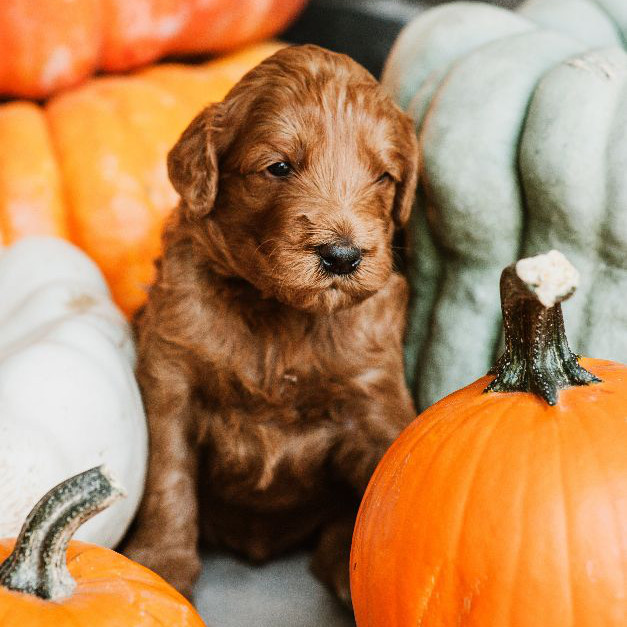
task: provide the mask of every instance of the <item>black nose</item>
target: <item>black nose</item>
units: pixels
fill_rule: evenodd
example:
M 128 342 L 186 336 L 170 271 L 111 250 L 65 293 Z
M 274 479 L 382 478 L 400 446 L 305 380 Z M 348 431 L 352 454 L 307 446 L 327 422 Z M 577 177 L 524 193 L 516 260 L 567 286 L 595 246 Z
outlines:
M 328 272 L 339 275 L 345 275 L 353 273 L 357 268 L 361 262 L 362 256 L 361 250 L 356 247 L 348 245 L 332 244 L 324 244 L 317 247 L 317 252 L 321 260 L 322 267 Z

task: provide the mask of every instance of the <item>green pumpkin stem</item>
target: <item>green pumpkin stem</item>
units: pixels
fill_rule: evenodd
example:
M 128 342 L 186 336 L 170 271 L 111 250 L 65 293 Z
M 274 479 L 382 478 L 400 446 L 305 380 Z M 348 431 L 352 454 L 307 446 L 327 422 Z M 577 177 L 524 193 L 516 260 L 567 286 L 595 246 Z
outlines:
M 103 466 L 93 468 L 70 478 L 50 490 L 34 507 L 28 516 L 21 530 L 12 553 L 0 565 L 0 585 L 11 590 L 31 594 L 43 599 L 60 600 L 71 596 L 76 584 L 68 571 L 66 563 L 66 549 L 71 538 L 82 524 L 126 494 Z
M 521 260 L 509 266 L 502 272 L 500 286 L 505 342 L 505 351 L 489 373 L 497 375 L 484 392 L 505 392 L 518 391 L 532 392 L 543 399 L 551 406 L 557 403 L 559 390 L 567 387 L 587 385 L 601 381 L 581 366 L 576 355 L 571 352 L 565 333 L 561 304 L 575 292 L 579 274 L 563 255 L 556 250 L 546 254 Z

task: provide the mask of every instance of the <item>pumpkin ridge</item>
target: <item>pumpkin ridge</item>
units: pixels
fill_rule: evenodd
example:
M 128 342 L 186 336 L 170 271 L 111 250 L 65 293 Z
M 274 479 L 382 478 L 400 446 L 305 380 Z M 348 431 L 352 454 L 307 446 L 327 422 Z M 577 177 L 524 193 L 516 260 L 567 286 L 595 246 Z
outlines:
M 138 91 L 147 87 L 156 93 L 164 93 L 156 85 L 138 75 L 132 82 L 126 77 L 120 77 L 120 82 L 105 84 L 105 93 L 101 95 L 106 97 L 112 105 L 111 110 L 113 118 L 121 130 L 121 134 L 125 140 L 135 145 L 140 144 L 142 148 L 142 153 L 149 153 L 149 148 L 153 146 L 146 141 L 137 125 L 132 122 L 133 107 L 129 105 L 127 98 L 129 88 Z M 141 171 L 137 167 L 137 162 L 142 159 L 131 158 L 129 165 L 131 170 L 130 175 L 136 183 L 143 201 L 142 205 L 153 219 L 157 213 L 149 195 L 147 186 Z
M 609 175 L 613 169 L 615 197 L 620 203 L 621 189 L 617 165 L 624 160 L 616 150 L 610 162 L 615 168 L 602 169 L 603 153 L 610 147 L 605 138 L 610 129 L 605 109 L 611 110 L 610 91 L 615 90 L 616 82 L 599 77 L 599 73 L 584 71 L 585 65 L 594 70 L 594 59 L 618 63 L 621 68 L 625 65 L 625 54 L 616 47 L 576 56 L 547 74 L 536 90 L 520 151 L 524 183 L 530 199 L 530 227 L 525 256 L 550 247 L 561 247 L 578 261 L 583 280 L 578 297 L 569 311 L 570 336 L 579 353 L 602 346 L 607 355 L 625 353 L 620 340 L 613 344 L 606 339 L 613 331 L 621 333 L 619 319 L 607 318 L 592 305 L 587 307 L 588 312 L 597 310 L 595 324 L 587 324 L 583 314 L 586 305 L 593 296 L 591 285 L 593 268 L 604 277 L 605 284 L 615 282 L 614 289 L 620 289 L 619 277 L 600 263 L 594 238 L 600 222 L 608 212 L 607 201 Z M 601 319 L 609 321 L 611 330 L 597 328 Z M 563 154 L 560 145 L 572 147 Z M 612 293 L 608 291 L 604 296 L 605 304 Z
M 437 568 L 437 572 L 431 585 L 428 594 L 426 602 L 420 612 L 418 625 L 422 626 L 425 620 L 430 620 L 429 613 L 435 594 L 438 589 L 443 573 L 445 569 L 442 562 L 440 562 Z
M 620 522 L 621 514 L 618 510 L 621 499 L 621 495 L 615 492 L 607 470 L 607 464 L 602 463 L 602 457 L 598 452 L 596 447 L 591 447 L 589 443 L 598 443 L 598 438 L 590 431 L 583 408 L 576 403 L 571 403 L 569 409 L 569 419 L 576 421 L 580 431 L 585 434 L 586 450 L 593 453 L 592 457 L 595 461 L 595 469 L 598 474 L 602 473 L 606 504 L 606 511 L 611 511 L 612 529 L 611 538 L 620 547 L 621 535 L 621 526 Z M 556 421 L 555 427 L 557 435 L 557 444 L 555 448 L 556 454 L 560 455 L 560 465 L 562 481 L 562 489 L 560 493 L 564 499 L 562 509 L 565 517 L 564 524 L 565 536 L 569 541 L 565 554 L 567 560 L 570 555 L 576 554 L 572 549 L 570 539 L 573 534 L 568 532 L 573 526 L 567 515 L 576 511 L 572 504 L 572 498 L 567 498 L 573 493 L 572 488 L 568 489 L 564 469 L 564 460 L 568 458 L 563 454 L 563 450 L 568 450 L 564 440 L 564 429 L 560 428 L 560 424 Z M 570 599 L 577 598 L 575 584 L 577 580 L 575 571 L 573 572 L 571 558 L 568 565 Z M 625 579 L 623 575 L 625 568 L 620 566 L 620 556 L 617 561 L 615 572 L 621 574 L 621 582 L 617 589 L 623 590 L 625 586 Z M 569 606 L 572 614 L 576 607 L 572 602 Z M 602 419 L 606 416 L 598 416 L 598 419 Z
M 605 145 L 602 153 L 603 163 L 603 169 L 606 174 L 603 190 L 605 211 L 596 234 L 594 252 L 596 263 L 590 274 L 590 280 L 589 297 L 583 307 L 583 319 L 587 323 L 581 328 L 591 327 L 591 322 L 594 318 L 593 313 L 596 301 L 602 302 L 605 291 L 603 285 L 607 273 L 606 266 L 613 267 L 617 270 L 623 270 L 604 254 L 604 243 L 608 238 L 608 232 L 611 232 L 612 208 L 610 204 L 609 194 L 612 183 L 611 169 L 607 166 L 611 162 L 610 155 L 613 148 L 613 141 L 616 135 L 614 129 L 618 122 L 618 113 L 623 110 L 622 106 L 627 97 L 627 81 L 623 80 L 622 88 L 618 89 L 614 95 L 613 109 L 608 116 L 608 131 L 605 135 Z M 583 343 L 581 336 L 578 345 Z
M 59 194 L 62 200 L 63 211 L 66 236 L 65 238 L 72 242 L 78 241 L 76 236 L 77 230 L 73 215 L 71 197 L 68 181 L 69 179 L 66 174 L 59 140 L 55 133 L 54 127 L 48 114 L 48 105 L 43 110 L 43 117 L 56 167 L 58 173 L 59 189 Z
M 148 608 L 144 608 L 144 611 L 155 621 L 160 625 L 164 627 L 171 627 L 165 623 Z
M 624 48 L 627 49 L 627 34 L 624 33 L 621 28 L 619 28 L 617 23 L 613 16 L 607 8 L 601 4 L 596 0 L 589 0 L 599 11 L 601 13 L 604 15 L 615 30 L 619 40 L 621 41 Z
M 133 177 L 137 182 L 143 200 L 142 204 L 148 212 L 150 228 L 144 234 L 144 240 L 152 239 L 158 242 L 156 251 L 150 253 L 155 257 L 159 255 L 161 239 L 160 235 L 162 220 L 163 216 L 161 211 L 154 203 L 150 188 L 150 183 L 146 179 L 146 171 L 138 165 L 144 160 L 133 160 Z M 131 115 L 134 109 L 128 106 L 127 95 L 125 90 L 121 98 L 116 96 L 115 103 L 116 116 L 120 124 L 120 128 L 124 129 L 124 136 L 142 147 L 141 154 L 149 156 L 154 145 L 145 135 L 145 130 L 141 124 L 133 124 Z M 173 95 L 164 88 L 141 76 L 137 76 L 137 86 L 154 91 L 155 95 L 175 99 Z M 132 249 L 125 253 L 133 252 L 135 258 L 141 258 L 145 254 L 143 250 Z M 146 289 L 151 280 L 147 280 L 146 285 L 135 285 L 139 289 Z M 144 242 L 144 247 L 148 248 L 150 243 Z M 173 210 L 176 204 L 173 204 L 171 208 Z
M 438 446 L 430 451 L 429 459 L 423 459 L 423 471 L 421 476 L 427 476 L 437 461 L 440 451 L 446 448 L 449 443 L 459 437 L 459 430 L 461 425 L 456 424 L 453 419 L 456 412 L 456 407 L 447 408 L 446 414 L 439 415 L 429 425 L 429 411 L 426 411 L 423 417 L 422 424 L 428 424 L 417 440 L 412 442 L 411 448 L 405 452 L 404 458 L 410 458 L 423 443 L 424 439 L 438 426 L 445 429 L 445 435 L 438 436 Z M 475 472 L 481 464 L 481 457 L 488 447 L 490 439 L 499 426 L 499 420 L 495 417 L 493 421 L 493 427 L 484 440 L 485 444 L 481 451 L 477 453 Z M 472 384 L 476 389 L 475 397 L 478 404 L 484 408 L 488 400 L 490 407 L 494 405 L 493 399 L 481 395 L 482 385 Z M 421 621 L 428 619 L 430 597 L 422 605 L 423 609 L 419 612 Z M 402 570 L 404 557 L 396 554 L 396 568 Z M 435 581 L 431 595 L 437 593 L 439 583 Z M 517 402 L 516 397 L 512 396 L 507 404 L 510 406 Z M 482 420 L 485 416 L 476 416 L 468 421 Z M 466 438 L 470 441 L 473 436 L 473 432 L 471 428 Z M 441 564 L 439 570 L 442 575 L 446 574 L 446 570 Z M 389 490 L 389 484 L 394 482 L 393 475 L 386 484 Z M 402 594 L 402 585 L 397 588 L 397 594 Z M 407 511 L 407 515 L 412 517 L 412 512 Z M 407 527 L 410 521 L 406 519 L 405 523 Z M 499 404 L 499 411 L 503 408 Z M 411 487 L 406 488 L 411 491 Z
M 564 446 L 562 434 L 561 435 L 559 420 L 554 420 L 552 423 L 556 444 L 554 449 L 557 460 L 557 465 L 559 472 L 561 487 L 560 498 L 561 496 L 561 517 L 560 524 L 563 530 L 565 547 L 564 556 L 565 563 L 563 568 L 567 575 L 566 579 L 567 584 L 564 588 L 567 594 L 567 602 L 563 605 L 569 609 L 569 620 L 564 624 L 572 624 L 573 612 L 573 582 L 572 561 L 570 557 L 571 541 L 571 536 L 567 516 L 569 500 L 567 493 L 567 483 L 565 476 L 564 463 Z M 570 488 L 568 485 L 568 492 Z
M 119 583 L 120 587 L 127 588 L 130 584 L 135 589 L 140 588 L 147 591 L 159 592 L 161 596 L 166 596 L 171 599 L 175 600 L 177 595 L 168 588 L 165 588 L 166 581 L 160 578 L 155 580 L 155 575 L 149 571 L 144 578 L 137 576 L 136 572 L 131 574 L 125 573 L 124 578 Z M 111 589 L 111 578 L 109 574 L 105 574 L 92 578 L 82 577 L 80 585 L 76 592 L 76 596 L 93 593 L 105 596 L 114 595 L 115 591 Z
M 446 416 L 437 416 L 439 417 L 427 426 L 403 457 L 408 460 L 422 444 L 428 435 L 438 427 L 444 426 L 446 435 L 444 437 L 440 436 L 438 445 L 435 449 L 431 449 L 428 461 L 426 461 L 424 474 L 428 474 L 429 470 L 434 466 L 439 452 L 457 435 L 455 425 L 450 421 L 446 420 Z M 438 588 L 437 581 L 434 583 L 428 599 L 420 613 L 420 619 L 421 623 L 428 610 L 428 606 L 434 593 Z M 400 554 L 395 554 L 395 565 L 398 570 L 402 572 L 405 556 Z M 413 512 L 407 511 L 405 519 L 402 521 L 405 529 L 411 521 L 406 518 L 412 517 Z M 396 590 L 396 594 L 402 594 L 402 586 L 398 586 Z M 441 564 L 437 576 L 439 578 L 444 569 Z
M 116 98 L 115 103 L 116 116 L 121 126 L 124 130 L 124 135 L 141 145 L 142 149 L 142 154 L 150 154 L 150 149 L 154 146 L 152 142 L 148 141 L 143 132 L 144 129 L 137 125 L 132 123 L 132 115 L 133 109 L 128 107 L 128 101 L 124 99 Z M 135 77 L 134 85 L 139 87 L 153 91 L 159 96 L 174 99 L 174 95 L 159 85 L 156 81 L 151 81 L 140 74 Z M 152 217 L 160 217 L 160 213 L 154 205 L 149 192 L 149 188 L 144 178 L 140 172 L 135 172 L 135 178 L 139 181 L 145 200 L 145 204 L 150 211 Z M 126 90 L 121 94 L 126 97 Z
M 442 273 L 442 263 L 428 225 L 426 199 L 422 187 L 419 187 L 409 225 L 409 249 L 408 254 L 411 259 L 406 268 L 410 291 L 407 318 L 407 326 L 404 345 L 404 360 L 408 387 L 413 392 L 416 388 L 420 369 L 424 367 L 421 357 L 431 327 L 431 315 Z M 421 265 L 420 271 L 416 267 L 417 263 Z M 421 251 L 420 257 L 416 251 Z
M 31 102 L 17 101 L 0 106 L 0 135 L 2 139 L 0 146 L 0 243 L 9 244 L 27 234 L 66 236 L 65 212 L 60 195 L 60 174 L 53 152 L 44 114 L 38 106 Z
M 613 517 L 613 525 L 616 539 L 620 541 L 620 512 L 618 512 L 617 505 L 620 501 L 620 495 L 614 493 L 614 497 L 608 505 L 613 505 L 614 516 Z M 605 486 L 608 486 L 608 492 L 611 492 L 612 484 L 607 471 L 601 461 L 602 457 L 594 446 L 587 449 L 593 451 L 597 467 L 600 471 L 604 471 Z M 583 411 L 581 407 L 576 405 L 571 409 L 580 426 L 581 430 L 589 434 L 590 432 L 583 415 Z M 588 437 L 589 442 L 595 442 L 594 438 Z M 627 583 L 623 577 L 623 589 Z
M 473 492 L 473 487 L 480 469 L 482 458 L 489 446 L 500 426 L 500 422 L 503 414 L 507 413 L 518 400 L 515 398 L 511 398 L 509 403 L 503 405 L 499 405 L 498 409 L 501 413 L 492 417 L 493 423 L 490 428 L 485 430 L 483 440 L 480 446 L 480 451 L 476 452 L 474 445 L 473 447 L 474 459 L 472 463 L 472 470 L 466 470 L 463 479 L 465 484 L 465 489 L 460 490 L 464 494 L 462 504 L 458 506 L 459 513 L 455 531 L 451 533 L 451 538 L 456 538 L 450 542 L 448 549 L 452 555 L 457 555 L 463 539 L 463 533 L 464 527 L 468 514 L 467 507 Z M 463 599 L 457 598 L 456 620 L 460 620 L 464 618 L 463 611 Z M 474 416 L 474 420 L 481 420 L 484 416 Z M 442 447 L 439 447 L 434 453 L 435 458 Z M 425 616 L 429 611 L 429 604 L 425 609 Z M 450 555 L 446 555 L 444 559 L 451 560 Z M 455 436 L 460 435 L 453 430 Z
M 529 499 L 528 477 L 530 473 L 528 464 L 524 464 L 525 475 L 520 478 L 520 485 L 524 486 L 520 496 L 520 513 L 521 511 L 519 534 L 514 534 L 517 541 L 517 545 L 513 560 L 511 586 L 507 595 L 508 602 L 504 609 L 503 615 L 508 618 L 507 624 L 511 624 L 514 613 L 514 591 L 519 589 L 518 582 L 522 572 L 520 566 L 523 555 L 523 550 L 526 545 L 526 539 L 527 517 L 523 514 L 528 510 L 527 506 Z M 528 446 L 525 441 L 521 446 Z

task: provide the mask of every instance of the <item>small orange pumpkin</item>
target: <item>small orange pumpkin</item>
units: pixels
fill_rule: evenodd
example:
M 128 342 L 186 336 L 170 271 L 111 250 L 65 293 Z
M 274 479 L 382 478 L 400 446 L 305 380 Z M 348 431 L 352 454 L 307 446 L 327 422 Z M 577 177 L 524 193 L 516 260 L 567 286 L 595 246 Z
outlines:
M 26 627 L 30 625 L 53 625 L 57 627 L 76 627 L 83 624 L 92 627 L 162 627 L 168 625 L 179 627 L 201 627 L 205 624 L 188 601 L 156 574 L 111 550 L 77 541 L 70 541 L 71 536 L 82 523 L 121 497 L 123 492 L 101 466 L 92 469 L 71 478 L 55 487 L 40 500 L 29 515 L 17 540 L 0 540 L 0 566 L 0 624 L 4 627 Z
M 196 113 L 209 103 L 222 100 L 230 88 L 250 69 L 284 45 L 276 42 L 265 42 L 202 65 L 166 64 L 148 68 L 132 76 L 97 78 L 78 89 L 56 96 L 43 108 L 29 102 L 14 102 L 0 105 L 0 244 L 10 244 L 25 235 L 42 234 L 67 237 L 91 256 L 103 270 L 117 303 L 129 315 L 142 304 L 153 275 L 153 262 L 160 252 L 160 234 L 163 221 L 179 200 L 167 176 L 166 153 Z
M 572 627 L 623 627 L 627 622 L 627 367 L 618 363 L 575 356 L 570 352 L 564 331 L 560 301 L 573 294 L 577 271 L 556 251 L 513 264 L 502 273 L 501 290 L 506 349 L 491 374 L 454 393 L 427 409 L 405 430 L 382 459 L 366 491 L 356 523 L 351 558 L 351 588 L 358 627 Z

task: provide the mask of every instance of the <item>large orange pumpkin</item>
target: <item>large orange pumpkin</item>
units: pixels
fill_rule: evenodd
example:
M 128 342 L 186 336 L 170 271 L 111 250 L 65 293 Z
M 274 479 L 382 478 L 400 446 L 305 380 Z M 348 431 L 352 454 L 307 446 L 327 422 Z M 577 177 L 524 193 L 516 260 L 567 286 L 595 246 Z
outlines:
M 124 71 L 138 67 L 168 54 L 222 52 L 275 35 L 301 10 L 307 0 L 13 0 L 4 3 L 0 15 L 0 93 L 33 98 L 43 98 L 63 88 L 75 85 L 97 70 Z
M 153 260 L 159 253 L 162 221 L 179 200 L 167 177 L 166 154 L 194 115 L 209 102 L 221 100 L 233 84 L 250 69 L 283 45 L 271 42 L 257 45 L 204 65 L 165 64 L 145 69 L 130 77 L 105 77 L 94 80 L 82 87 L 55 97 L 43 108 L 28 102 L 12 102 L 0 106 L 0 243 L 9 244 L 27 234 L 46 234 L 67 237 L 86 251 L 101 267 L 112 289 L 114 298 L 126 313 L 132 313 L 144 300 L 146 286 L 151 282 Z
M 504 271 L 501 284 L 507 349 L 491 374 L 431 406 L 405 430 L 383 458 L 368 487 L 356 522 L 351 559 L 351 588 L 358 627 L 622 627 L 627 624 L 627 367 L 614 362 L 577 357 L 568 350 L 559 302 L 573 292 L 576 273 L 558 252 L 516 263 Z
M 4 627 L 27 627 L 31 626 L 78 627 L 83 625 L 91 627 L 203 627 L 204 623 L 188 601 L 156 574 L 111 550 L 70 539 L 80 524 L 112 503 L 123 494 L 103 468 L 94 468 L 67 480 L 54 488 L 40 500 L 28 517 L 17 540 L 0 540 L 0 624 Z

